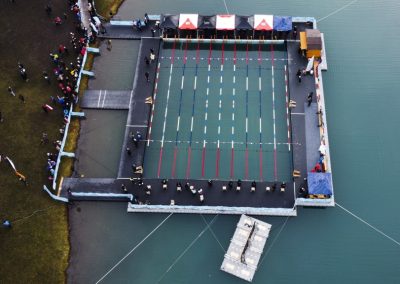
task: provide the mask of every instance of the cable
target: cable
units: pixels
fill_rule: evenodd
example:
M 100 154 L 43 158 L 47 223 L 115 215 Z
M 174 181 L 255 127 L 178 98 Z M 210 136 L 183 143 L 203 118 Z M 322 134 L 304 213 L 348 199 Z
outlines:
M 107 272 L 98 280 L 97 279 L 96 284 L 100 283 L 106 276 L 110 273 L 120 264 L 133 252 L 148 238 L 164 223 L 174 214 L 172 213 L 170 213 L 166 218 L 149 233 L 145 238 L 141 241 L 131 250 L 119 261 Z
M 349 3 L 336 10 L 325 16 L 317 20 L 316 22 L 319 22 L 324 20 L 333 15 L 334 15 L 343 10 L 349 6 L 357 2 L 358 2 L 358 0 L 354 0 Z
M 335 205 L 336 205 L 343 210 L 357 219 L 371 228 L 382 235 L 390 240 L 399 246 L 400 246 L 400 242 L 389 236 L 383 232 L 367 222 L 353 213 L 336 202 L 335 201 Z
M 288 222 L 290 216 L 287 216 L 287 217 L 283 224 L 281 228 L 274 239 L 269 247 L 263 257 L 259 263 L 258 267 L 260 267 L 263 261 L 268 254 L 270 250 L 271 250 L 275 242 L 276 241 L 283 230 L 287 223 L 287 220 Z
M 224 253 L 226 253 L 226 251 L 216 236 L 212 228 L 211 227 L 210 225 L 210 229 L 209 227 L 211 233 L 220 246 Z M 209 225 L 209 223 L 208 223 L 203 215 L 204 214 L 200 214 L 206 225 Z
M 223 0 L 223 1 L 227 14 L 230 14 L 225 0 Z
M 158 284 L 173 267 L 184 255 L 193 245 L 204 233 L 206 230 L 210 228 L 210 227 L 215 221 L 218 216 L 217 214 L 210 222 L 189 245 L 185 249 L 174 261 L 170 266 L 161 276 L 157 281 Z

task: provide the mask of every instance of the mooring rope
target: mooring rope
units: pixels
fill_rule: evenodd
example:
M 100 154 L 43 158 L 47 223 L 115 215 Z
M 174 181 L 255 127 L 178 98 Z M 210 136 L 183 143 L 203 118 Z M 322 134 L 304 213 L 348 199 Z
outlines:
M 287 223 L 287 220 L 288 222 L 290 216 L 287 216 L 287 217 L 284 222 L 281 228 L 277 234 L 276 236 L 271 243 L 271 244 L 265 253 L 263 257 L 259 263 L 258 267 L 260 267 L 264 259 L 265 259 L 269 252 L 272 248 L 274 244 L 283 230 Z
M 185 249 L 173 262 L 169 267 L 161 276 L 157 281 L 158 284 L 165 276 L 176 264 L 185 254 L 196 242 L 210 227 L 215 221 L 218 216 L 218 213 L 206 226 L 197 236 Z
M 351 5 L 357 2 L 358 2 L 358 0 L 354 0 L 346 4 L 340 8 L 321 18 L 315 21 L 318 22 L 322 21 L 338 13 L 346 8 Z
M 342 206 L 336 202 L 335 201 L 335 205 L 336 205 L 347 213 L 354 217 L 358 220 L 365 224 L 377 232 L 390 240 L 399 246 L 400 246 L 400 242 L 389 236 L 382 231 L 372 225 L 358 216 Z
M 226 251 L 217 237 L 214 231 L 211 227 L 210 225 L 210 229 L 209 227 L 211 233 L 220 246 L 224 253 L 226 253 Z M 209 224 L 203 215 L 204 214 L 200 214 L 206 225 L 208 225 Z
M 133 252 L 148 238 L 156 231 L 158 230 L 158 228 L 162 226 L 173 214 L 174 213 L 171 213 L 158 225 L 143 239 L 120 260 L 107 272 L 98 280 L 97 279 L 96 284 L 100 283 L 105 277 L 109 274 L 119 265 Z

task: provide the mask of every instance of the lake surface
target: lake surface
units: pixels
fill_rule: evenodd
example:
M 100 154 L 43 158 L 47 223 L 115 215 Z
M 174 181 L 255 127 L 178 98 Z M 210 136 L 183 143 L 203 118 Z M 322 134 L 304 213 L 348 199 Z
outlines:
M 393 0 L 381 2 L 369 0 L 351 1 L 273 1 L 226 1 L 229 12 L 239 14 L 265 13 L 278 15 L 313 16 L 319 20 L 318 27 L 324 33 L 329 70 L 323 74 L 336 202 L 396 240 L 400 241 L 400 219 L 398 213 L 400 194 L 398 183 L 400 168 L 399 137 L 398 124 L 400 120 L 400 68 L 399 37 L 400 2 Z M 400 283 L 400 246 L 378 233 L 337 206 L 330 209 L 298 209 L 298 217 L 292 218 L 263 217 L 259 218 L 272 224 L 272 230 L 263 255 L 263 259 L 252 283 Z M 174 214 L 106 276 L 101 283 L 246 283 L 219 270 L 239 216 L 221 216 L 182 215 Z M 125 203 L 79 203 L 73 205 L 70 210 L 72 258 L 70 283 L 95 283 L 125 256 L 169 215 L 155 214 L 127 214 Z M 145 12 L 150 14 L 190 12 L 207 14 L 226 13 L 224 1 L 149 0 L 145 1 L 126 0 L 115 18 L 126 19 L 142 17 Z M 112 168 L 95 170 L 95 162 L 81 161 L 79 169 L 93 176 L 114 175 L 115 157 L 106 154 L 102 163 L 108 164 L 107 157 Z M 118 138 L 116 144 L 104 142 L 84 149 L 91 156 L 109 152 L 109 147 L 121 147 Z M 116 129 L 113 133 L 121 133 L 127 114 L 115 113 L 109 113 Z M 101 83 L 98 88 L 128 88 L 134 76 L 126 76 L 118 86 Z M 125 61 L 118 64 L 132 64 L 138 47 L 132 46 L 132 53 L 123 57 Z M 99 129 L 93 132 L 99 141 L 105 140 L 109 132 Z M 114 78 L 117 67 L 110 67 L 109 74 L 102 70 L 103 78 Z M 203 230 L 212 219 L 211 230 Z M 96 60 L 94 69 L 104 66 Z M 107 54 L 103 53 L 101 60 L 107 61 Z M 131 44 L 122 40 L 120 45 Z

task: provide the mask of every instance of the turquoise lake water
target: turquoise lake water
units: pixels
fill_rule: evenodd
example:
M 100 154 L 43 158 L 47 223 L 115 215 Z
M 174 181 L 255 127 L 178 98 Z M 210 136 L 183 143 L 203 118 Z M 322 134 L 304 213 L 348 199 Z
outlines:
M 318 20 L 318 27 L 325 35 L 328 69 L 323 76 L 336 202 L 381 230 L 395 240 L 400 241 L 400 219 L 398 213 L 400 194 L 398 183 L 400 169 L 399 134 L 398 125 L 400 121 L 400 68 L 399 37 L 400 2 L 392 0 L 381 2 L 369 0 L 351 1 L 260 1 L 226 1 L 229 12 L 239 14 L 265 13 L 278 15 L 313 16 Z M 298 217 L 292 218 L 263 217 L 259 218 L 274 225 L 253 283 L 400 283 L 400 246 L 336 206 L 329 209 L 298 209 Z M 106 276 L 101 283 L 246 283 L 219 270 L 239 216 L 223 216 L 175 215 L 171 217 Z M 74 273 L 68 276 L 71 283 L 95 283 L 147 236 L 168 215 L 152 214 L 127 214 L 125 203 L 97 203 L 75 203 L 70 212 L 72 239 L 72 268 Z M 140 17 L 146 12 L 150 14 L 190 12 L 207 14 L 226 13 L 224 1 L 149 0 L 145 1 L 126 0 L 115 18 L 128 19 Z M 104 116 L 114 123 L 109 132 L 101 128 L 108 126 L 93 113 L 87 124 L 94 134 L 84 150 L 91 156 L 109 152 L 111 147 L 120 147 L 121 141 L 105 138 L 122 133 L 127 114 L 108 112 Z M 123 56 L 119 64 L 134 64 L 138 44 L 113 40 L 113 51 L 96 59 L 95 69 Z M 132 84 L 133 76 L 116 76 L 116 69 L 102 70 L 91 88 L 127 88 Z M 103 167 L 84 159 L 78 168 L 88 176 L 115 176 L 117 162 L 107 154 L 99 161 L 111 167 Z M 125 45 L 132 45 L 132 51 L 121 55 L 114 51 L 120 46 L 121 53 L 127 52 Z M 212 230 L 202 231 L 213 218 Z M 108 78 L 111 85 L 105 84 L 100 78 Z M 89 147 L 90 143 L 96 143 L 96 147 Z

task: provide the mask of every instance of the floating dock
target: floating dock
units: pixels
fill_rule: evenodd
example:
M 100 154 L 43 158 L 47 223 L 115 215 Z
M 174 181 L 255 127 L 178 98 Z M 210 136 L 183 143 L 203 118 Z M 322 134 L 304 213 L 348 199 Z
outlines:
M 249 23 L 263 19 L 271 21 L 272 16 L 258 15 L 251 17 L 228 15 L 246 24 L 246 36 L 240 28 L 228 32 L 218 29 L 218 22 L 213 29 L 200 27 L 211 19 L 206 16 L 190 14 L 152 16 L 147 27 L 140 31 L 134 28 L 134 21 L 111 21 L 102 37 L 140 39 L 140 44 L 134 82 L 131 90 L 87 90 L 81 102 L 81 108 L 129 110 L 117 177 L 107 179 L 65 178 L 60 184 L 57 196 L 69 200 L 130 200 L 127 212 L 158 212 L 297 216 L 296 206 L 334 206 L 331 164 L 322 77 L 322 70 L 327 70 L 324 36 L 321 32 L 319 56 L 311 65 L 310 55 L 315 49 L 302 51 L 299 33 L 318 34 L 315 18 L 287 17 L 276 17 L 284 31 L 275 30 L 275 20 L 270 22 L 271 30 L 259 30 L 259 26 Z M 143 138 L 138 142 L 133 140 L 135 133 L 140 133 Z M 191 19 L 198 23 L 185 30 Z M 297 74 L 300 69 L 303 73 L 300 81 Z M 155 59 L 148 62 L 151 51 Z M 128 192 L 120 191 L 123 183 Z M 235 100 L 243 108 L 235 108 Z M 194 189 L 185 189 L 186 183 Z M 311 93 L 311 100 L 306 96 Z
M 227 252 L 224 257 L 224 260 L 221 266 L 221 270 L 245 280 L 251 282 L 255 273 L 272 226 L 269 224 L 245 215 L 241 215 L 240 221 L 237 225 L 236 229 Z

